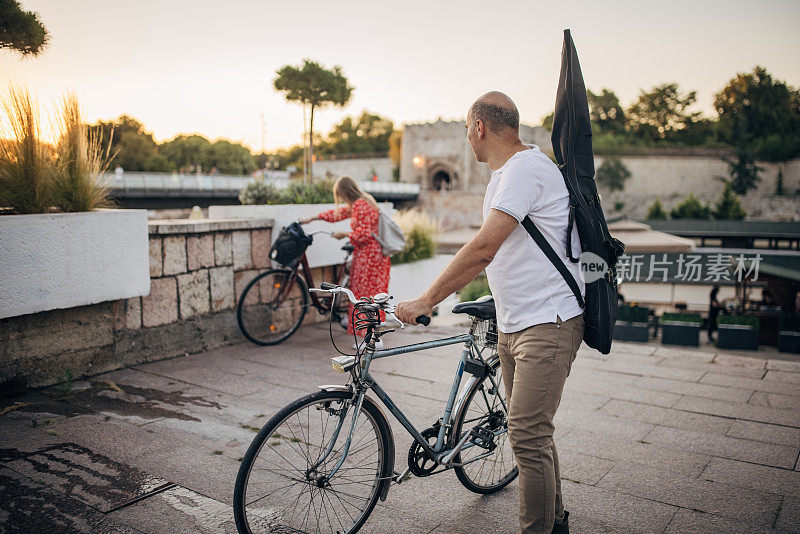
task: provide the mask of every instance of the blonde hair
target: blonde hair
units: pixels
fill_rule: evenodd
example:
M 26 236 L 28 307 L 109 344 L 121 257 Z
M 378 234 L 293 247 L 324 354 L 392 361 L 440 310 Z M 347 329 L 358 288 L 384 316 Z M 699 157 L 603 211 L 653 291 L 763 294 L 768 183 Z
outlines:
M 333 194 L 335 203 L 340 204 L 347 203 L 352 205 L 355 201 L 361 198 L 365 199 L 373 208 L 379 210 L 378 205 L 373 196 L 363 191 L 355 181 L 350 176 L 342 176 L 336 180 L 333 186 Z

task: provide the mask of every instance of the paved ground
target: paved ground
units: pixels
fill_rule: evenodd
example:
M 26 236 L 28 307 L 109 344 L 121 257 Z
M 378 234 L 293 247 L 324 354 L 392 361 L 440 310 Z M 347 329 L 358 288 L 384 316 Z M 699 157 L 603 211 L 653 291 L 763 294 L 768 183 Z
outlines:
M 280 407 L 322 384 L 339 382 L 343 378 L 330 370 L 331 351 L 327 328 L 312 325 L 281 346 L 264 348 L 244 345 L 134 367 L 75 383 L 70 390 L 51 389 L 0 402 L 0 532 L 234 532 L 230 508 L 238 463 L 254 433 Z M 800 532 L 800 363 L 645 344 L 617 343 L 610 358 L 585 348 L 578 354 L 557 419 L 556 438 L 562 463 L 563 489 L 573 532 L 759 532 Z M 429 533 L 515 532 L 517 483 L 493 496 L 479 496 L 464 489 L 451 472 L 394 486 L 387 501 L 379 505 L 362 531 L 381 533 Z M 419 426 L 429 426 L 440 414 L 458 353 L 452 347 L 375 362 L 375 375 Z M 390 345 L 418 341 L 454 331 L 452 325 L 395 334 Z M 402 463 L 411 439 L 396 425 L 398 463 Z

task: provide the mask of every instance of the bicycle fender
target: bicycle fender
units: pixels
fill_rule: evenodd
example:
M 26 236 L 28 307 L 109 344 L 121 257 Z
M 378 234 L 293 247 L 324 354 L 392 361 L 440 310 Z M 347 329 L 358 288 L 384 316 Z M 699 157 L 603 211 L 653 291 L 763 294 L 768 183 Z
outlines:
M 379 498 L 382 502 L 386 500 L 391 484 L 391 479 L 394 474 L 395 452 L 395 442 L 391 425 L 381 407 L 369 395 L 364 395 L 364 402 L 369 403 L 378 411 L 383 418 L 382 424 L 385 426 L 388 435 L 387 454 L 387 463 L 381 476 L 386 481 L 381 491 Z M 319 389 L 326 391 L 340 391 L 352 393 L 352 387 L 347 385 L 332 384 L 334 385 L 319 385 Z
M 464 402 L 467 395 L 472 387 L 479 378 L 475 376 L 470 376 L 468 380 L 464 384 L 461 389 L 456 399 L 453 409 L 451 413 L 455 414 L 459 413 L 461 406 Z

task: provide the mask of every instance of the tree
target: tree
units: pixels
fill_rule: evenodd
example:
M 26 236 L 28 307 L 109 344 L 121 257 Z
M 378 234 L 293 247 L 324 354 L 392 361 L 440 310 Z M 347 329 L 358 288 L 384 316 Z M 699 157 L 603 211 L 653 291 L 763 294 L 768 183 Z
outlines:
M 684 129 L 699 118 L 700 113 L 687 111 L 696 101 L 696 92 L 692 91 L 686 94 L 681 94 L 677 84 L 671 83 L 654 87 L 651 91 L 647 92 L 642 91 L 637 100 L 627 111 L 627 124 L 632 133 L 653 141 L 664 140 L 676 132 Z
M 690 194 L 686 199 L 671 210 L 671 219 L 709 219 L 710 215 L 710 209 L 708 205 L 702 204 L 694 194 Z
M 646 219 L 651 220 L 667 220 L 667 214 L 662 205 L 660 199 L 656 199 L 651 205 L 648 210 L 646 217 Z
M 733 158 L 722 158 L 727 162 L 729 167 L 730 183 L 733 191 L 739 195 L 745 195 L 750 189 L 754 189 L 760 180 L 759 173 L 763 169 L 756 164 L 750 145 L 746 137 L 741 137 Z
M 726 182 L 724 188 L 723 192 L 712 213 L 713 217 L 718 220 L 740 220 L 746 218 L 746 213 L 738 197 L 734 192 L 730 182 Z
M 392 120 L 364 111 L 358 118 L 347 117 L 333 127 L 326 139 L 319 147 L 321 152 L 328 154 L 368 153 L 373 152 L 389 152 L 389 140 L 394 130 Z
M 735 145 L 740 143 L 743 136 L 755 142 L 775 135 L 783 141 L 777 144 L 794 144 L 794 153 L 787 157 L 797 154 L 800 149 L 800 91 L 789 86 L 784 82 L 775 80 L 763 66 L 756 66 L 751 73 L 739 73 L 715 96 L 714 106 L 719 115 L 719 133 L 722 140 Z
M 256 168 L 256 161 L 249 148 L 238 143 L 234 143 L 224 139 L 220 139 L 210 145 L 210 149 L 208 152 L 208 158 L 204 166 L 206 171 L 216 168 L 219 173 L 241 175 L 252 173 Z
M 160 148 L 163 155 L 169 162 L 173 170 L 181 172 L 197 172 L 210 171 L 212 165 L 209 164 L 210 158 L 211 144 L 205 137 L 196 134 L 192 135 L 180 135 L 169 141 L 162 144 Z
M 330 70 L 325 68 L 316 62 L 306 59 L 300 67 L 287 65 L 279 69 L 273 83 L 276 90 L 285 94 L 286 100 L 299 102 L 310 107 L 309 131 L 308 172 L 309 177 L 313 176 L 311 170 L 313 158 L 313 128 L 314 112 L 316 108 L 329 105 L 344 106 L 349 100 L 353 90 L 339 65 Z
M 24 57 L 29 55 L 38 56 L 48 44 L 50 36 L 44 25 L 39 19 L 38 13 L 24 10 L 18 0 L 0 0 L 0 49 L 6 48 L 16 51 Z
M 596 174 L 596 178 L 599 183 L 606 186 L 611 191 L 622 191 L 626 182 L 631 176 L 630 172 L 618 157 L 610 156 L 605 158 L 603 162 L 598 169 Z
M 625 134 L 625 115 L 618 98 L 613 91 L 603 88 L 601 94 L 596 94 L 588 89 L 587 94 L 590 110 L 590 116 L 592 124 L 595 125 L 600 133 Z
M 783 168 L 782 165 L 779 169 L 776 179 L 775 195 L 779 196 L 783 196 L 785 194 L 784 185 Z
M 543 118 L 541 122 L 541 126 L 549 131 L 552 131 L 554 116 L 554 112 L 550 112 L 548 115 Z
M 112 167 L 120 165 L 124 170 L 157 172 L 170 170 L 169 162 L 159 153 L 159 149 L 151 133 L 145 131 L 144 126 L 138 120 L 126 115 L 122 115 L 115 121 L 105 122 L 101 121 L 90 127 L 94 131 L 89 135 L 98 135 L 105 150 L 110 145 L 110 152 L 113 157 L 111 164 Z

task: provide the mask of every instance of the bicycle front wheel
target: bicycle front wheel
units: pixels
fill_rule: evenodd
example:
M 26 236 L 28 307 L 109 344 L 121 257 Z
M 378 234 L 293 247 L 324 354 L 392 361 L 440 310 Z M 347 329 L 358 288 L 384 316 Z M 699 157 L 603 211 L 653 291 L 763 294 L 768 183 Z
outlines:
M 454 470 L 460 482 L 471 491 L 483 494 L 493 493 L 503 488 L 517 477 L 518 471 L 508 437 L 508 429 L 507 400 L 500 370 L 499 357 L 489 361 L 489 375 L 476 381 L 470 389 L 456 416 L 451 440 L 453 447 L 466 432 L 472 432 L 473 436 L 467 442 L 470 447 L 462 450 L 454 459 L 456 466 Z
M 373 402 L 364 401 L 356 423 L 349 452 L 339 470 L 331 476 L 332 470 L 341 458 L 341 452 L 347 438 L 355 409 L 350 403 L 351 393 L 341 391 L 322 391 L 297 400 L 276 414 L 260 431 L 244 456 L 236 482 L 234 496 L 234 513 L 238 532 L 246 534 L 268 532 L 293 532 L 350 534 L 358 531 L 374 508 L 391 475 L 390 455 L 393 451 L 388 422 Z M 332 452 L 321 461 L 333 440 Z M 336 438 L 336 428 L 342 428 Z
M 300 326 L 307 310 L 309 297 L 307 286 L 302 277 L 295 275 L 290 270 L 269 270 L 259 275 L 248 284 L 240 296 L 237 306 L 237 321 L 244 336 L 250 341 L 259 345 L 272 345 L 280 343 L 290 337 Z

